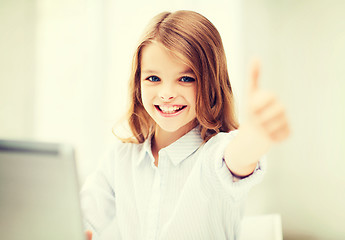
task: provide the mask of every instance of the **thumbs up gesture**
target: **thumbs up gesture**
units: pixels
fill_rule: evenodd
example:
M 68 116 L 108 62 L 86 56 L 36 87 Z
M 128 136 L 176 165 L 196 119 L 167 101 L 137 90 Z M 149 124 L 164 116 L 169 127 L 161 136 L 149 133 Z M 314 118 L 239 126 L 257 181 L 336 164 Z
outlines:
M 284 105 L 279 101 L 276 95 L 271 92 L 261 89 L 259 85 L 259 75 L 260 67 L 258 62 L 255 62 L 252 67 L 249 82 L 246 101 L 245 118 L 242 129 L 245 130 L 250 131 L 250 134 L 258 145 L 262 147 L 263 153 L 267 152 L 273 144 L 285 140 L 289 135 L 290 129 Z
M 246 94 L 245 117 L 244 122 L 240 125 L 238 134 L 227 146 L 224 153 L 224 158 L 227 166 L 233 176 L 241 178 L 248 176 L 254 171 L 258 161 L 275 143 L 283 141 L 289 136 L 290 130 L 288 121 L 286 116 L 285 109 L 283 105 L 274 94 L 259 87 L 259 63 L 257 62 L 252 66 L 248 89 Z

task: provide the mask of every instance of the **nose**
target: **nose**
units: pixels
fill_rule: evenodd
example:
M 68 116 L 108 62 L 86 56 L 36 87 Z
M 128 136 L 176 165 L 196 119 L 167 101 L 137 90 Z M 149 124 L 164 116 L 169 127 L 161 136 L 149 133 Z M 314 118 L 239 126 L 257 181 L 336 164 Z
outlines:
M 166 95 L 165 96 L 161 96 L 161 98 L 164 102 L 165 101 L 171 100 L 175 97 Z
M 161 99 L 164 101 L 169 101 L 173 100 L 176 96 L 176 94 L 174 90 L 173 86 L 169 85 L 170 84 L 165 84 L 165 85 L 161 87 L 160 92 L 159 94 Z

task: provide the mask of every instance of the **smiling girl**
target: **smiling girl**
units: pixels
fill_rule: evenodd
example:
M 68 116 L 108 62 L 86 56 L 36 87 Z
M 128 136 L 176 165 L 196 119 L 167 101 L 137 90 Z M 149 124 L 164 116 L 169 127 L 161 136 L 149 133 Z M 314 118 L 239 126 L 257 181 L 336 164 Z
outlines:
M 249 189 L 260 181 L 265 169 L 262 157 L 275 143 L 286 139 L 289 134 L 289 127 L 284 107 L 272 93 L 260 89 L 258 85 L 259 65 L 253 66 L 248 92 L 245 121 L 239 126 L 235 117 L 233 95 L 227 69 L 227 64 L 221 38 L 215 27 L 203 15 L 190 11 L 179 11 L 172 13 L 164 12 L 153 18 L 135 52 L 130 87 L 131 100 L 128 121 L 133 137 L 115 144 L 92 175 L 87 180 L 82 190 L 82 204 L 87 229 L 93 233 L 94 239 L 199 239 L 237 239 L 244 202 Z

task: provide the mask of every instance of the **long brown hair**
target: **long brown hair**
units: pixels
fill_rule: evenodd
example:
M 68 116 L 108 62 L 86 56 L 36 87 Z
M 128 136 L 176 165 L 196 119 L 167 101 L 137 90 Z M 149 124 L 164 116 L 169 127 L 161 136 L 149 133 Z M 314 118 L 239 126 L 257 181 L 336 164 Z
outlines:
M 202 138 L 206 141 L 219 132 L 228 132 L 238 128 L 238 123 L 236 117 L 234 106 L 234 100 L 231 85 L 229 79 L 225 54 L 221 38 L 217 30 L 210 21 L 200 14 L 192 11 L 177 11 L 172 13 L 168 12 L 164 12 L 159 14 L 153 18 L 147 27 L 134 55 L 132 65 L 132 71 L 130 79 L 130 104 L 127 118 L 129 127 L 133 135 L 132 138 L 121 140 L 140 143 L 144 142 L 154 130 L 155 123 L 143 107 L 141 96 L 141 84 L 140 80 L 141 70 L 141 56 L 143 47 L 153 42 L 153 41 L 162 43 L 165 47 L 168 50 L 192 69 L 196 77 L 197 88 L 196 109 L 196 120 L 199 124 Z

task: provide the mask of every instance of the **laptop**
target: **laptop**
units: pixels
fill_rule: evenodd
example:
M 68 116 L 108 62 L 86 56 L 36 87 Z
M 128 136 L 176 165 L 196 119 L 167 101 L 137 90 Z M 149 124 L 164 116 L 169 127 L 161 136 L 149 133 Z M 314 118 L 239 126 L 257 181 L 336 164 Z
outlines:
M 0 140 L 0 239 L 14 240 L 85 240 L 86 236 L 83 229 L 81 209 L 80 208 L 78 179 L 75 164 L 73 147 L 67 145 L 36 142 Z

